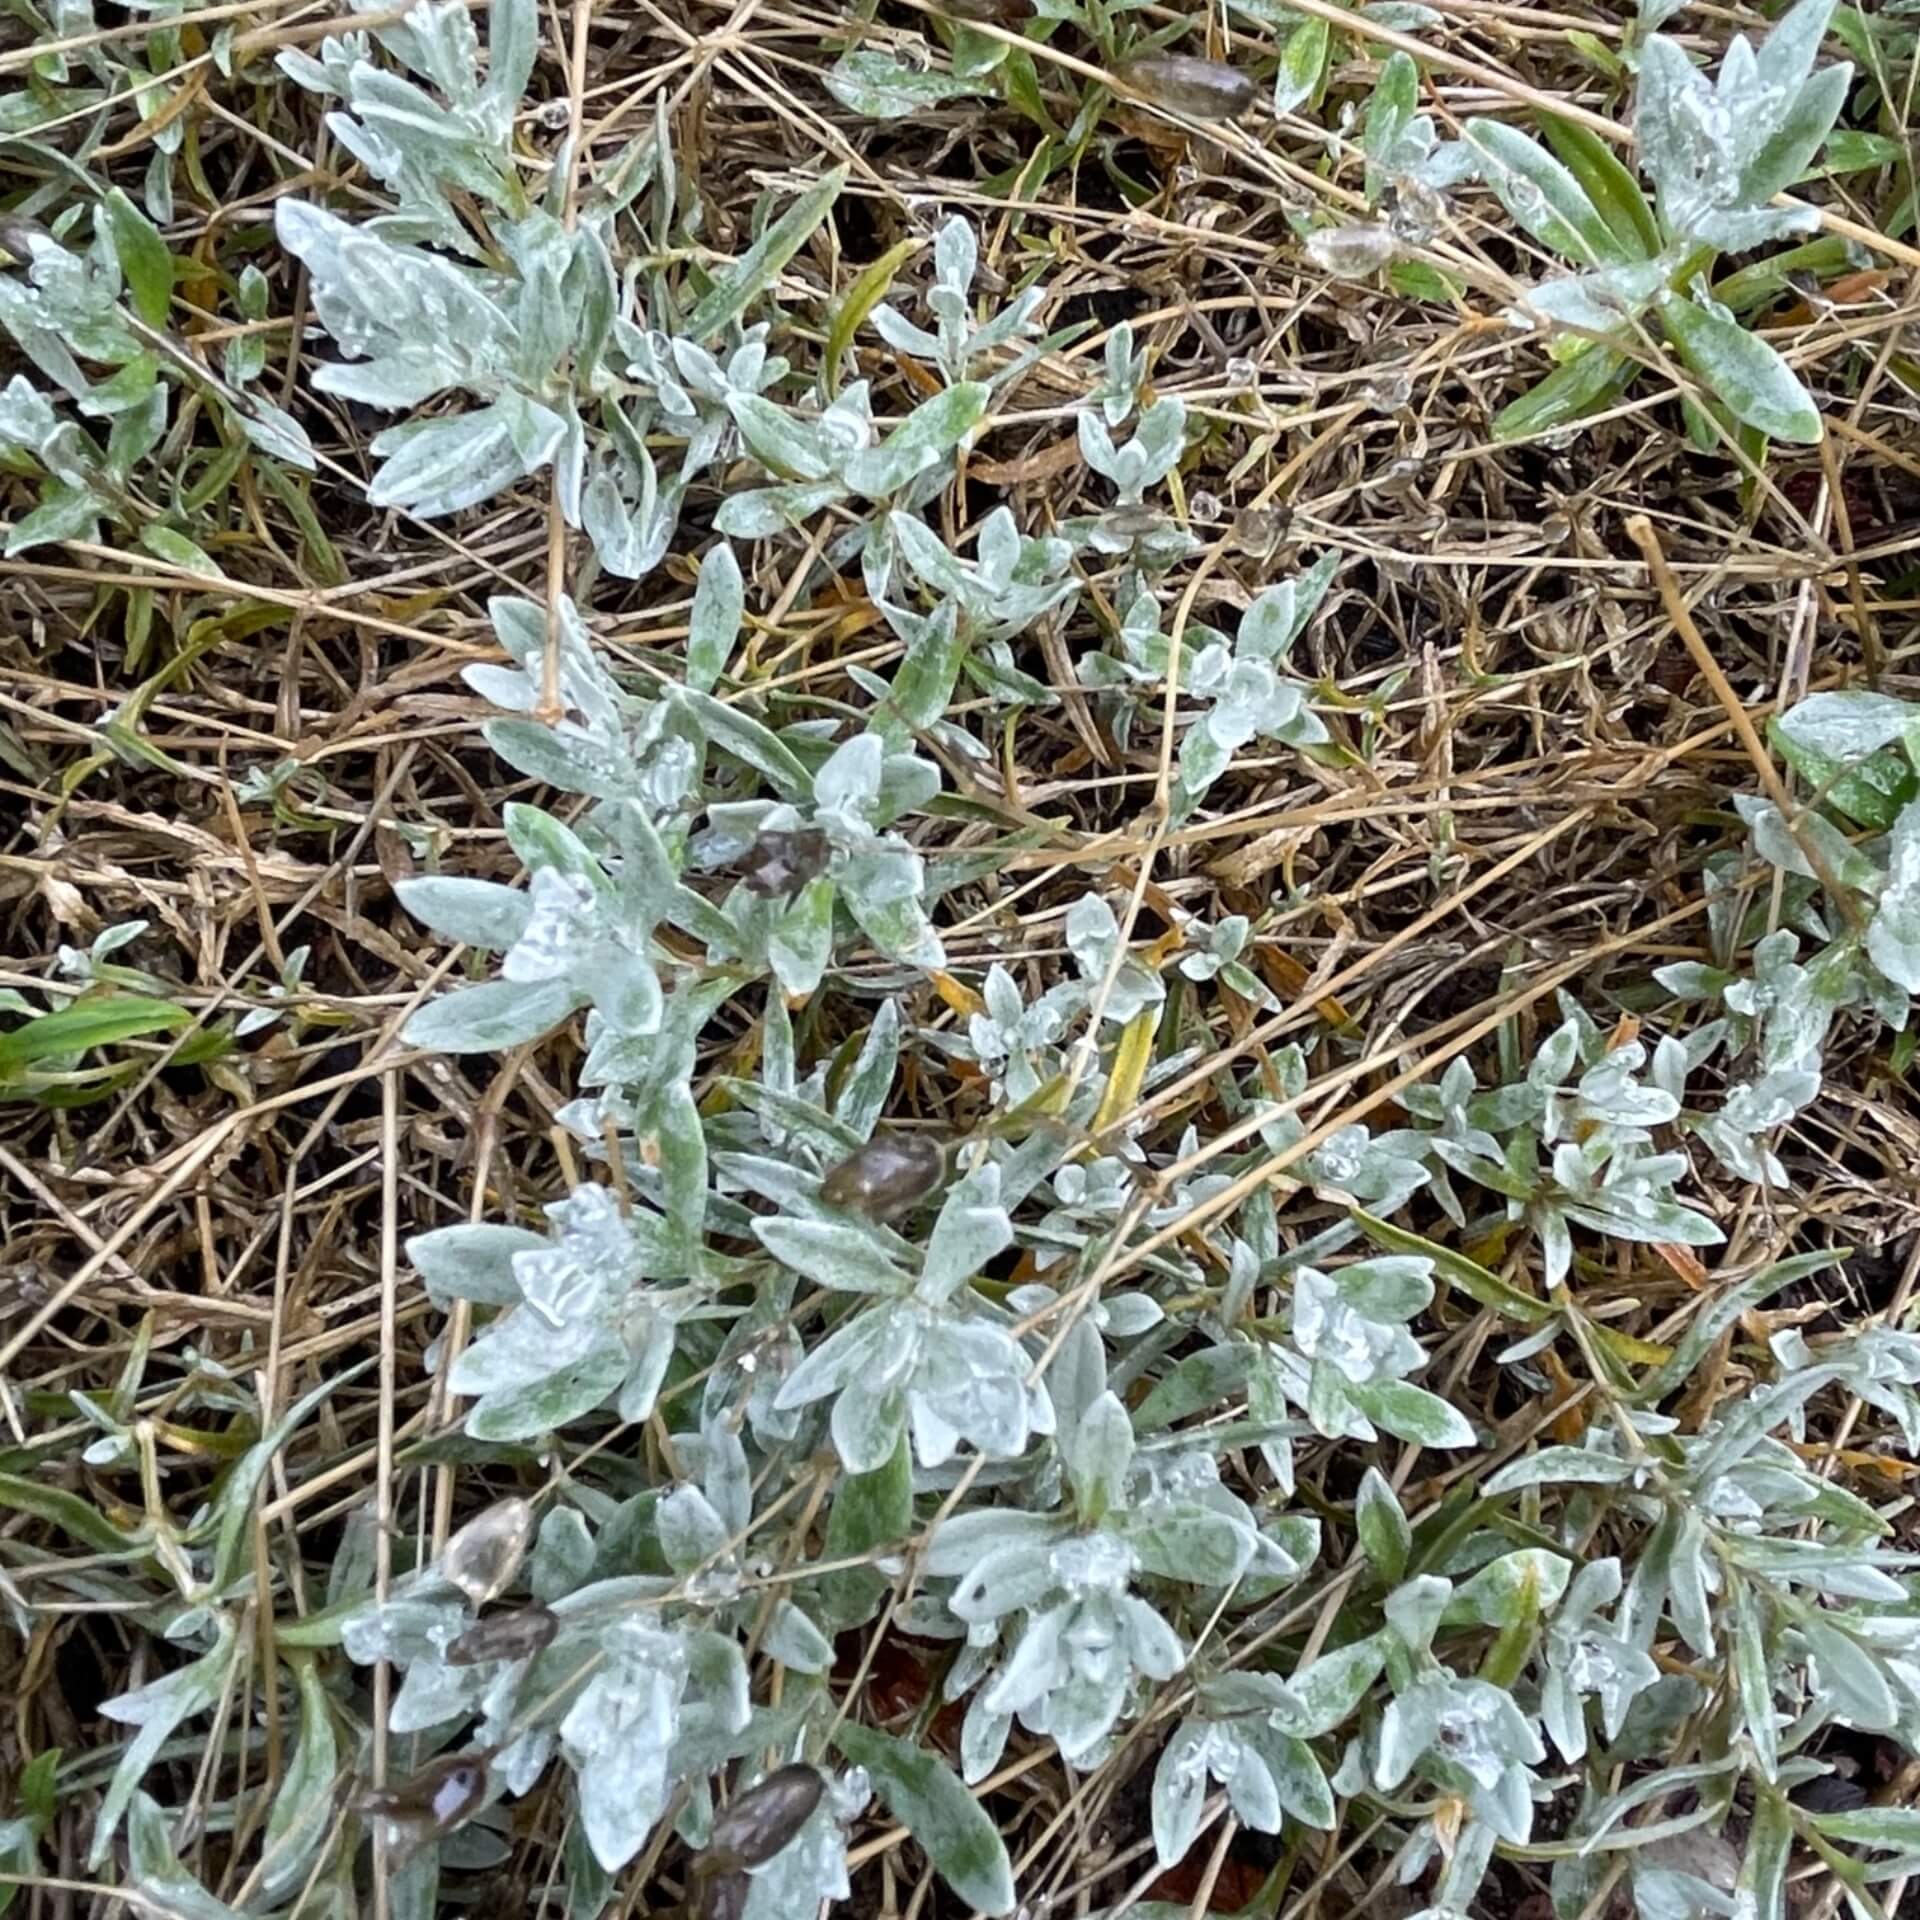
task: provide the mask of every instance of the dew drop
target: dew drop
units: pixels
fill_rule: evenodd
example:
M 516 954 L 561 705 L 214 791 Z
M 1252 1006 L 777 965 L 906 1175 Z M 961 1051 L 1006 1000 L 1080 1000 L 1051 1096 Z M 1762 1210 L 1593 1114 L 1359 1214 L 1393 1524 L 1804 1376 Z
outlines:
M 450 1539 L 440 1561 L 440 1574 L 477 1606 L 487 1604 L 505 1590 L 517 1572 L 532 1536 L 534 1517 L 530 1502 L 517 1497 L 495 1503 L 458 1530 Z

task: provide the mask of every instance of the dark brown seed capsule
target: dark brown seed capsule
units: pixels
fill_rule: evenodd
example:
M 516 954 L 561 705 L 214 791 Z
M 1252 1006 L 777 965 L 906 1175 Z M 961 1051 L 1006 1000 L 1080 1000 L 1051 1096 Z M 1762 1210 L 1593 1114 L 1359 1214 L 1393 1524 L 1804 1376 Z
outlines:
M 818 1806 L 825 1786 L 819 1771 L 805 1764 L 791 1764 L 777 1770 L 738 1796 L 715 1820 L 705 1856 L 714 1866 L 729 1869 L 756 1867 L 773 1858 L 790 1843 Z
M 698 1909 L 699 1920 L 743 1920 L 753 1883 L 745 1872 L 734 1871 L 720 1874 L 704 1882 Z
M 769 830 L 758 835 L 741 863 L 741 880 L 750 892 L 765 898 L 788 898 L 828 869 L 832 849 L 826 833 L 816 827 L 789 831 Z
M 1129 539 L 1147 538 L 1164 530 L 1170 524 L 1165 516 L 1144 505 L 1116 507 L 1105 515 L 1101 523 L 1103 530 L 1117 537 Z
M 831 1205 L 857 1211 L 881 1222 L 899 1218 L 935 1189 L 945 1173 L 945 1154 L 938 1142 L 925 1135 L 882 1131 L 826 1173 L 821 1183 L 821 1197 Z
M 407 1780 L 387 1789 L 370 1791 L 362 1797 L 362 1810 L 419 1832 L 422 1837 L 444 1835 L 477 1810 L 488 1788 L 488 1772 L 485 1757 L 465 1754 L 442 1757 Z
M 559 1624 L 557 1616 L 545 1606 L 535 1605 L 479 1620 L 448 1647 L 444 1657 L 447 1664 L 457 1666 L 527 1658 L 543 1650 L 553 1641 Z
M 1228 120 L 1246 111 L 1255 101 L 1257 91 L 1253 80 L 1227 64 L 1196 56 L 1175 54 L 1148 54 L 1120 63 L 1115 72 L 1128 87 L 1160 106 L 1195 119 Z
M 1035 16 L 1032 0 L 944 0 L 945 10 L 958 18 L 970 21 L 983 21 L 1009 26 L 1021 25 Z

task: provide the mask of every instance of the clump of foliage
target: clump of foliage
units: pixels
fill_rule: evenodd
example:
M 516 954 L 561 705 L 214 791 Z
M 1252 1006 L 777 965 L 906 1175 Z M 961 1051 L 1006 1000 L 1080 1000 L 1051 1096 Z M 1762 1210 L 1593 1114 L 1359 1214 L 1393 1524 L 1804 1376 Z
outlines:
M 1203 1912 L 1245 1841 L 1260 1872 L 1244 1909 L 1292 1912 L 1318 1873 L 1421 1901 L 1424 1920 L 1509 1913 L 1537 1894 L 1566 1920 L 1623 1893 L 1644 1920 L 1786 1919 L 1795 1874 L 1880 1917 L 1920 1865 L 1920 1814 L 1859 1788 L 1860 1757 L 1920 1750 L 1920 1600 L 1901 1456 L 1920 1447 L 1920 1341 L 1902 1288 L 1872 1311 L 1838 1313 L 1855 1252 L 1797 1186 L 1863 1058 L 1904 1084 L 1920 987 L 1920 701 L 1787 672 L 1753 779 L 1717 761 L 1663 821 L 1659 885 L 1621 880 L 1571 946 L 1531 884 L 1503 899 L 1485 1000 L 1412 1025 L 1396 954 L 1476 896 L 1517 733 L 1461 773 L 1476 702 L 1540 723 L 1601 667 L 1544 643 L 1496 670 L 1397 599 L 1427 551 L 1342 504 L 1387 483 L 1370 460 L 1281 544 L 1278 404 L 1238 355 L 1175 385 L 1149 330 L 1065 313 L 1066 242 L 989 236 L 995 220 L 1101 169 L 1124 207 L 1244 163 L 1266 179 L 1249 78 L 1123 6 L 1043 2 L 843 37 L 792 125 L 835 105 L 835 163 L 717 199 L 697 113 L 657 75 L 644 110 L 589 124 L 583 7 L 569 65 L 546 52 L 532 0 L 371 11 L 320 38 L 95 24 L 86 5 L 21 9 L 49 48 L 3 126 L 28 181 L 1 227 L 0 319 L 22 368 L 0 390 L 8 555 L 101 558 L 81 632 L 115 634 L 136 680 L 56 779 L 39 736 L 0 735 L 24 787 L 83 822 L 155 818 L 90 791 L 192 777 L 154 733 L 204 656 L 366 596 L 342 566 L 330 490 L 373 512 L 413 565 L 376 607 L 352 724 L 384 727 L 391 639 L 425 633 L 446 655 L 406 759 L 342 807 L 300 702 L 214 705 L 221 749 L 275 747 L 220 786 L 223 832 L 183 819 L 258 908 L 246 1006 L 139 958 L 153 915 L 93 925 L 66 872 L 32 866 L 62 925 L 86 934 L 0 992 L 0 1094 L 52 1130 L 57 1181 L 98 1194 L 91 1153 L 168 1100 L 232 1103 L 206 1139 L 155 1155 L 212 1218 L 216 1148 L 265 1117 L 332 1095 L 292 1153 L 279 1210 L 243 1246 L 200 1236 L 217 1308 L 190 1346 L 132 1231 L 45 1187 L 84 1256 L 72 1286 L 34 1281 L 3 1359 L 71 1334 L 67 1313 L 145 1314 L 109 1381 L 65 1361 L 5 1407 L 0 1594 L 13 1629 L 42 1648 L 62 1608 L 137 1642 L 132 1672 L 20 1754 L 0 1910 L 80 1874 L 143 1909 L 197 1920 L 466 1910 L 500 1875 L 518 1912 Z M 1895 101 L 1885 24 L 1801 0 L 1708 79 L 1685 44 L 1644 19 L 1597 68 L 1634 88 L 1632 139 L 1650 187 L 1579 114 L 1539 111 L 1540 140 L 1485 112 L 1448 141 L 1405 46 L 1355 81 L 1336 33 L 1260 4 L 1279 127 L 1315 117 L 1322 205 L 1283 204 L 1290 269 L 1371 352 L 1388 309 L 1478 311 L 1387 370 L 1326 381 L 1338 426 L 1449 437 L 1448 467 L 1588 427 L 1644 377 L 1736 512 L 1799 517 L 1768 463 L 1822 441 L 1831 398 L 1880 374 L 1781 351 L 1758 324 L 1792 275 L 1861 272 L 1804 187 L 1845 128 L 1856 70 L 1821 55 L 1839 30 Z M 239 269 L 178 249 L 178 176 L 206 184 L 178 60 L 317 105 L 311 174 L 276 173 Z M 850 143 L 920 113 L 1006 110 L 1024 157 L 843 273 L 863 195 L 898 199 L 879 145 Z M 274 907 L 313 876 L 280 849 L 334 845 L 298 912 L 351 920 L 377 883 L 407 975 L 378 1006 L 323 938 L 283 945 Z M 355 1298 L 377 1303 L 344 1339 L 294 1224 L 336 1182 L 372 1181 L 376 1253 L 353 1251 Z M 126 93 L 156 123 L 141 203 L 58 134 Z M 370 1041 L 354 1159 L 298 1172 L 360 1076 L 298 1077 L 343 1025 Z M 1493 339 L 1521 389 L 1463 432 L 1423 382 Z M 1382 673 L 1340 652 L 1343 618 L 1398 622 L 1420 654 Z M 1420 824 L 1334 885 L 1314 838 Z M 280 1246 L 270 1307 L 246 1312 L 215 1279 Z M 1355 43 L 1439 24 L 1421 8 L 1354 16 Z M 409 769 L 431 736 L 450 784 L 429 810 Z M 675 56 L 738 85 L 732 43 Z M 402 1075 L 448 1115 L 401 1125 Z

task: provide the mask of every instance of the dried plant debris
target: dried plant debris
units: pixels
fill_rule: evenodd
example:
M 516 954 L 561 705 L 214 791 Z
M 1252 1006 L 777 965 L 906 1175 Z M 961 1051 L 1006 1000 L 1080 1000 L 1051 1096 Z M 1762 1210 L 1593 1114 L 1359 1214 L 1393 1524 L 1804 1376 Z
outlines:
M 417 4 L 336 12 L 15 0 L 0 108 L 0 900 L 0 1609 L 22 1649 L 0 1746 L 0 1908 L 274 1920 L 525 1916 L 1417 1914 L 1423 1920 L 1911 1920 L 1920 1865 L 1920 1327 L 1913 996 L 1920 990 L 1920 721 L 1912 9 L 1802 0 L 1766 11 L 1284 6 L 1241 0 L 1208 15 L 1041 0 L 868 9 Z

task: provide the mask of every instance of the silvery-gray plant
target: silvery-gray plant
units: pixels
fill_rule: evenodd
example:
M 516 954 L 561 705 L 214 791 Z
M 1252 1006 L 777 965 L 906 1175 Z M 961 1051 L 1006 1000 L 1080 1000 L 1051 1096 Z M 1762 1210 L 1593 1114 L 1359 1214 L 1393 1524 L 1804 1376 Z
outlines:
M 1736 35 L 1710 82 L 1677 40 L 1651 32 L 1639 48 L 1634 124 L 1640 166 L 1654 187 L 1650 201 L 1627 165 L 1588 127 L 1548 112 L 1539 117 L 1545 145 L 1504 120 L 1473 118 L 1463 126 L 1466 169 L 1484 181 L 1516 224 L 1574 271 L 1523 288 L 1510 313 L 1515 325 L 1548 329 L 1559 366 L 1498 416 L 1493 431 L 1503 439 L 1554 431 L 1603 406 L 1625 387 L 1641 363 L 1624 343 L 1647 319 L 1657 324 L 1700 395 L 1687 401 L 1688 428 L 1703 448 L 1735 434 L 1757 449 L 1771 439 L 1808 444 L 1822 438 L 1820 407 L 1790 363 L 1723 296 L 1734 291 L 1750 312 L 1765 296 L 1754 279 L 1713 281 L 1717 260 L 1812 230 L 1819 217 L 1810 206 L 1774 204 L 1809 168 L 1843 109 L 1852 71 L 1847 63 L 1817 66 L 1836 0 L 1797 0 L 1757 45 Z
M 1148 1745 L 1155 1847 L 1171 1863 L 1200 1835 L 1210 1781 L 1260 1831 L 1331 1825 L 1340 1798 L 1365 1808 L 1437 1916 L 1464 1914 L 1498 1851 L 1552 1864 L 1560 1913 L 1580 1913 L 1645 1808 L 1686 1792 L 1661 1831 L 1752 1809 L 1745 1910 L 1780 1915 L 1793 1841 L 1834 1849 L 1863 1886 L 1911 1866 L 1920 1832 L 1903 1808 L 1807 1814 L 1789 1796 L 1824 1767 L 1815 1738 L 1833 1723 L 1920 1740 L 1914 1569 L 1884 1513 L 1822 1471 L 1806 1423 L 1820 1395 L 1856 1400 L 1920 1445 L 1920 1344 L 1890 1324 L 1839 1340 L 1782 1326 L 1743 1356 L 1758 1384 L 1684 1421 L 1668 1408 L 1714 1345 L 1817 1262 L 1782 1261 L 1715 1291 L 1670 1351 L 1619 1339 L 1578 1297 L 1587 1261 L 1611 1243 L 1718 1246 L 1686 1148 L 1754 1181 L 1786 1175 L 1776 1131 L 1816 1097 L 1818 1049 L 1843 1012 L 1900 1024 L 1920 972 L 1914 711 L 1878 695 L 1820 695 L 1780 719 L 1783 748 L 1825 797 L 1793 818 L 1749 802 L 1755 867 L 1781 873 L 1792 926 L 1754 931 L 1742 873 L 1717 868 L 1712 958 L 1663 973 L 1678 1013 L 1622 1041 L 1571 1002 L 1525 1066 L 1484 1087 L 1464 1059 L 1405 1095 L 1403 1125 L 1343 1127 L 1306 1154 L 1307 1055 L 1289 1047 L 1219 1098 L 1256 1123 L 1241 1154 L 1196 1172 L 1197 1131 L 1168 1155 L 1122 1113 L 1181 1057 L 1142 1061 L 1173 1006 L 1254 988 L 1244 919 L 1154 949 L 1091 887 L 1058 921 L 1068 963 L 1043 984 L 1010 952 L 957 985 L 920 828 L 946 797 L 934 755 L 962 682 L 1074 598 L 1074 542 L 994 512 L 958 554 L 925 516 L 1003 392 L 1040 351 L 1038 283 L 983 316 L 971 227 L 936 232 L 929 329 L 883 304 L 879 335 L 934 370 L 941 391 L 889 419 L 860 380 L 800 400 L 780 308 L 841 176 L 781 203 L 739 258 L 686 265 L 698 216 L 661 119 L 568 207 L 534 202 L 511 140 L 538 25 L 528 0 L 493 7 L 484 68 L 469 11 L 429 3 L 281 59 L 390 202 L 367 220 L 286 198 L 277 219 L 339 350 L 318 387 L 410 418 L 377 439 L 374 504 L 447 515 L 538 477 L 614 577 L 645 578 L 676 543 L 688 491 L 735 456 L 759 471 L 721 504 L 674 673 L 616 658 L 586 598 L 492 603 L 504 663 L 468 669 L 500 758 L 567 800 L 504 811 L 514 882 L 421 873 L 401 898 L 436 933 L 499 962 L 413 1014 L 410 1045 L 482 1055 L 578 1028 L 558 1126 L 582 1175 L 541 1210 L 423 1231 L 406 1254 L 449 1325 L 429 1356 L 469 1449 L 538 1483 L 423 1557 L 397 1538 L 384 1591 L 361 1523 L 316 1609 L 276 1622 L 297 1749 L 267 1821 L 270 1866 L 236 1906 L 198 1886 L 142 1776 L 230 1693 L 241 1657 L 251 1503 L 276 1449 L 338 1383 L 286 1410 L 188 1529 L 137 1541 L 175 1590 L 152 1620 L 181 1658 L 102 1710 L 131 1733 L 96 1818 L 96 1867 L 126 1832 L 132 1886 L 167 1911 L 268 1920 L 339 1838 L 313 1815 L 365 1716 L 320 1665 L 332 1649 L 400 1673 L 385 1731 L 472 1786 L 394 1873 L 393 1911 L 431 1914 L 440 1871 L 504 1858 L 502 1801 L 562 1769 L 568 1910 L 595 1913 L 665 1821 L 695 1851 L 716 1833 L 716 1776 L 747 1793 L 779 1763 L 815 1768 L 820 1790 L 778 1850 L 729 1872 L 748 1920 L 779 1920 L 848 1897 L 847 1827 L 875 1793 L 967 1905 L 1015 1910 L 1009 1851 L 972 1791 L 1015 1739 L 1050 1739 L 1073 1765 Z M 1609 328 L 1644 294 L 1735 420 L 1803 433 L 1805 412 L 1696 288 L 1651 283 L 1649 264 L 1769 240 L 1799 216 L 1764 204 L 1819 147 L 1845 82 L 1814 71 L 1825 0 L 1802 0 L 1758 52 L 1735 43 L 1714 89 L 1657 36 L 1642 48 L 1642 145 L 1659 200 L 1476 122 L 1464 144 L 1521 227 L 1585 268 Z M 16 380 L 0 420 L 45 466 L 71 530 L 106 514 L 78 499 L 155 421 L 139 376 L 105 398 L 46 343 L 71 323 L 114 361 L 139 232 L 118 213 L 11 286 L 4 320 L 83 418 L 115 418 L 105 447 Z M 850 675 L 871 706 L 795 717 L 741 662 L 751 587 L 734 542 L 781 541 L 824 514 L 904 652 L 891 677 Z M 1499 1358 L 1521 1385 L 1556 1342 L 1591 1356 L 1595 1419 L 1412 1512 L 1378 1465 L 1299 1512 L 1295 1459 L 1460 1462 L 1483 1434 L 1431 1363 L 1439 1285 L 1518 1331 Z M 1282 663 L 1332 582 L 1331 557 L 1258 595 L 1233 639 L 1190 626 L 1175 701 L 1181 814 L 1256 737 L 1312 748 L 1324 730 Z M 959 1765 L 863 1719 L 833 1676 L 834 1636 L 897 1622 L 955 1648 L 942 1691 L 968 1703 Z M 1143 359 L 1119 332 L 1076 424 L 1085 459 L 1133 512 L 1182 458 L 1186 409 L 1142 400 Z M 1081 668 L 1127 742 L 1158 721 L 1172 659 L 1143 538 L 1130 531 L 1121 632 Z M 864 1154 L 908 1160 L 886 1122 L 925 1055 L 974 1068 L 988 1123 L 919 1155 L 906 1191 L 846 1173 Z M 1405 64 L 1384 78 L 1367 154 L 1379 176 L 1438 163 Z M 1452 1229 L 1495 1228 L 1518 1250 L 1512 1278 L 1390 1220 L 1430 1201 Z M 1644 1920 L 1668 1920 L 1685 1876 L 1644 1864 L 1633 1877 Z M 1276 1158 L 1322 1211 L 1297 1232 L 1272 1183 L 1248 1177 Z M 968 1010 L 956 1025 L 916 1024 L 927 986 Z M 1585 383 L 1615 350 L 1599 341 L 1567 363 Z M 982 690 L 1038 698 L 996 660 Z M 141 1436 L 96 1409 L 114 1458 Z M 621 221 L 648 244 L 622 273 Z M 391 1797 L 343 1823 L 397 1822 Z M 486 205 L 491 247 L 457 210 Z

